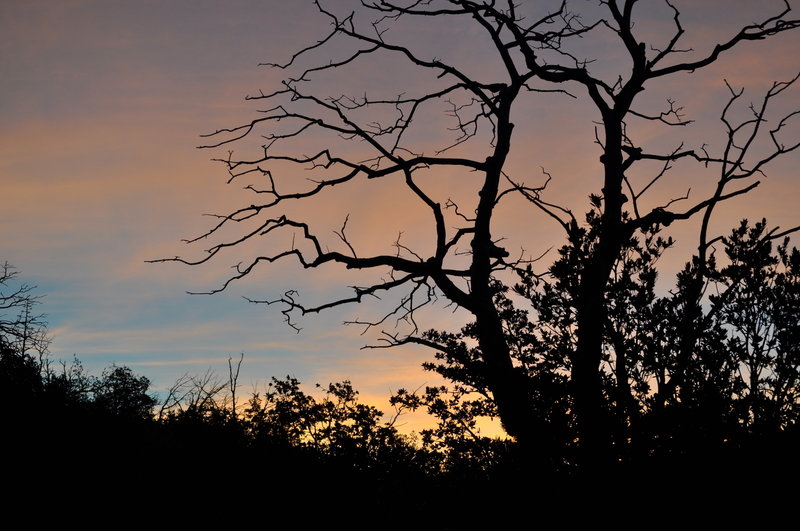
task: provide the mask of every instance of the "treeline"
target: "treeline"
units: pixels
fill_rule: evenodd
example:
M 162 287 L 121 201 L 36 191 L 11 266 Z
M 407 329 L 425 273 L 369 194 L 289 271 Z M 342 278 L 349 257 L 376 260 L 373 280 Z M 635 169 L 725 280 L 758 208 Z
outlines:
M 390 419 L 372 405 L 363 404 L 349 380 L 318 387 L 313 395 L 302 390 L 298 380 L 272 378 L 263 390 L 244 397 L 238 384 L 238 373 L 245 356 L 229 362 L 229 373 L 225 379 L 210 372 L 182 377 L 159 399 L 151 392 L 149 380 L 124 366 L 110 366 L 97 377 L 86 372 L 79 360 L 51 362 L 45 316 L 35 313 L 39 298 L 33 287 L 16 281 L 17 272 L 6 263 L 0 278 L 0 303 L 5 310 L 0 317 L 0 411 L 6 443 L 15 448 L 10 452 L 49 456 L 41 460 L 58 478 L 58 468 L 80 464 L 102 470 L 109 466 L 146 478 L 198 475 L 197 480 L 215 471 L 240 481 L 258 466 L 268 467 L 271 474 L 308 478 L 330 473 L 341 481 L 393 483 L 435 478 L 451 480 L 487 479 L 511 443 L 481 436 L 475 426 L 480 417 L 491 413 L 445 388 L 429 388 L 423 397 L 401 391 L 390 400 L 396 409 Z M 439 420 L 438 425 L 419 434 L 400 433 L 396 424 L 404 412 L 424 407 Z
M 379 514 L 391 514 L 398 505 L 408 511 L 380 524 L 382 528 L 423 517 L 432 522 L 441 517 L 441 503 L 457 504 L 467 490 L 488 480 L 487 473 L 496 459 L 495 450 L 509 443 L 471 436 L 469 424 L 447 423 L 420 436 L 399 432 L 395 423 L 406 407 L 398 402 L 394 417 L 387 419 L 375 407 L 360 402 L 357 392 L 347 380 L 306 393 L 295 378 L 273 379 L 260 391 L 244 397 L 238 387 L 238 372 L 243 359 L 232 361 L 227 379 L 210 373 L 181 377 L 159 400 L 151 389 L 149 380 L 124 366 L 111 366 L 98 375 L 88 373 L 77 358 L 68 363 L 51 361 L 45 316 L 35 312 L 40 299 L 33 287 L 17 281 L 15 270 L 6 263 L 0 278 L 0 425 L 5 485 L 13 486 L 5 505 L 14 512 L 17 500 L 40 496 L 50 507 L 68 505 L 70 510 L 89 511 L 121 510 L 138 519 L 132 508 L 154 506 L 172 517 L 180 513 L 194 519 L 219 497 L 230 497 L 234 504 L 253 503 L 274 522 L 323 522 L 344 511 L 358 528 Z
M 490 484 L 499 456 L 511 443 L 472 435 L 468 426 L 450 421 L 426 432 L 423 438 L 399 432 L 395 425 L 397 417 L 387 420 L 375 407 L 359 402 L 357 391 L 347 381 L 318 388 L 314 395 L 304 392 L 295 378 L 274 379 L 262 390 L 237 403 L 235 379 L 220 379 L 211 373 L 181 378 L 160 401 L 151 393 L 149 380 L 126 367 L 112 366 L 96 377 L 87 373 L 78 360 L 53 366 L 46 358 L 13 349 L 6 342 L 0 352 L 0 419 L 6 468 L 5 483 L 16 486 L 11 499 L 37 491 L 55 505 L 89 503 L 97 512 L 166 503 L 160 510 L 174 519 L 177 511 L 194 520 L 219 497 L 256 504 L 259 510 L 284 512 L 269 514 L 273 522 L 323 523 L 335 515 L 348 514 L 348 525 L 359 529 L 402 506 L 405 511 L 380 525 L 388 530 L 423 517 L 427 523 L 450 518 L 441 505 L 460 506 L 471 489 Z
M 658 293 L 656 263 L 673 241 L 660 237 L 658 227 L 625 245 L 605 294 L 609 317 L 604 322 L 602 405 L 597 423 L 608 431 L 610 461 L 602 471 L 580 469 L 579 444 L 570 386 L 571 355 L 574 351 L 579 274 L 597 221 L 591 217 L 544 275 L 525 269 L 513 287 L 495 282 L 495 301 L 501 313 L 519 377 L 527 383 L 524 409 L 538 437 L 534 446 L 483 436 L 477 427 L 483 417 L 497 417 L 473 324 L 458 333 L 429 331 L 417 341 L 437 350 L 436 359 L 424 367 L 445 377 L 451 384 L 411 392 L 401 389 L 390 399 L 395 414 L 387 418 L 373 406 L 361 403 L 350 382 L 333 383 L 309 395 L 295 378 L 273 379 L 263 390 L 243 397 L 237 383 L 241 359 L 230 361 L 227 379 L 208 374 L 180 378 L 159 402 L 150 394 L 149 381 L 125 367 L 112 366 L 97 377 L 86 374 L 78 361 L 54 366 L 49 360 L 44 319 L 33 311 L 37 301 L 28 285 L 11 288 L 15 272 L 7 267 L 2 278 L 4 315 L 0 317 L 0 404 L 6 456 L 36 456 L 33 477 L 45 477 L 67 489 L 77 475 L 86 488 L 109 494 L 97 485 L 111 485 L 137 497 L 165 487 L 174 498 L 194 498 L 193 485 L 265 493 L 277 501 L 312 494 L 319 504 L 331 510 L 358 501 L 376 511 L 391 511 L 397 504 L 435 513 L 445 504 L 463 505 L 475 489 L 496 502 L 516 496 L 560 497 L 557 485 L 602 481 L 669 490 L 679 482 L 682 491 L 773 483 L 800 471 L 800 251 L 789 246 L 787 234 L 745 221 L 719 242 L 720 254 L 694 258 L 679 274 L 673 289 Z M 402 433 L 396 426 L 404 411 L 426 410 L 436 425 L 417 434 Z
M 19 449 L 39 447 L 45 453 L 84 454 L 84 458 L 120 456 L 130 460 L 142 455 L 151 458 L 150 453 L 192 457 L 204 462 L 214 454 L 241 451 L 259 451 L 278 462 L 304 460 L 314 464 L 340 467 L 378 479 L 448 475 L 463 477 L 483 477 L 496 463 L 496 454 L 506 443 L 480 436 L 474 431 L 477 414 L 458 420 L 444 400 L 445 388 L 436 390 L 435 414 L 443 420 L 437 428 L 425 430 L 422 437 L 400 432 L 395 425 L 410 400 L 408 396 L 392 399 L 399 407 L 388 421 L 376 407 L 359 402 L 358 393 L 348 381 L 317 387 L 317 396 L 305 392 L 296 378 L 272 379 L 263 391 L 252 393 L 246 400 L 236 401 L 236 379 L 222 380 L 210 371 L 200 376 L 183 376 L 160 401 L 151 393 L 149 380 L 124 366 L 111 366 L 98 377 L 88 374 L 78 359 L 54 367 L 45 359 L 4 347 L 0 352 L 0 392 L 4 431 Z

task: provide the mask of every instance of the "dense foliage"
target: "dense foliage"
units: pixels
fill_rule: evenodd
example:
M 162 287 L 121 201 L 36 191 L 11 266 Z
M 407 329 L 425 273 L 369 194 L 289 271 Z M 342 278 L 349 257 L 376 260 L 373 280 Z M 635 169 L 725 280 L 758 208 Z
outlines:
M 608 315 L 604 327 L 602 371 L 605 424 L 611 426 L 614 462 L 631 471 L 644 471 L 653 466 L 695 468 L 742 473 L 730 462 L 757 464 L 766 452 L 787 467 L 799 464 L 794 449 L 800 435 L 798 430 L 800 361 L 798 346 L 800 325 L 800 254 L 778 230 L 768 230 L 765 220 L 752 225 L 745 220 L 720 242 L 724 255 L 703 261 L 696 257 L 679 273 L 673 289 L 657 288 L 657 260 L 674 242 L 660 237 L 656 226 L 639 238 L 631 238 L 617 262 L 605 293 Z M 576 433 L 569 392 L 570 354 L 575 348 L 575 299 L 586 243 L 597 219 L 589 215 L 587 231 L 576 229 L 573 243 L 564 247 L 547 274 L 535 276 L 529 268 L 512 290 L 497 282 L 495 295 L 519 374 L 528 381 L 529 399 L 543 443 L 536 453 L 539 465 L 563 472 L 573 470 Z M 455 392 L 479 397 L 479 403 L 471 404 L 472 411 L 491 412 L 491 396 L 481 378 L 481 357 L 475 344 L 473 324 L 454 335 L 430 330 L 425 338 L 439 349 L 438 363 L 426 365 L 454 383 Z

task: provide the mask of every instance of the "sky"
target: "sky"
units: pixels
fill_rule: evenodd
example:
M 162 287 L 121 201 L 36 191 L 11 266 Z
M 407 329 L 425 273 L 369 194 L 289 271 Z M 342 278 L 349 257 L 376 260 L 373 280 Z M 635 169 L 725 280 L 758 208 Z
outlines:
M 431 354 L 418 348 L 361 349 L 379 339 L 379 331 L 341 325 L 343 321 L 368 317 L 376 307 L 347 307 L 304 318 L 300 334 L 285 324 L 278 308 L 248 304 L 243 297 L 271 298 L 298 286 L 314 301 L 325 302 L 359 278 L 331 267 L 311 275 L 289 262 L 267 268 L 213 296 L 185 294 L 218 288 L 239 258 L 229 254 L 201 267 L 146 262 L 155 258 L 202 255 L 202 246 L 188 246 L 180 241 L 203 233 L 212 223 L 205 213 L 222 213 L 251 201 L 238 184 L 226 185 L 226 170 L 210 160 L 226 151 L 197 149 L 205 141 L 199 135 L 251 120 L 260 107 L 244 97 L 278 87 L 284 73 L 258 64 L 290 59 L 292 52 L 317 41 L 329 27 L 311 2 L 178 0 L 2 0 L 0 10 L 0 260 L 16 265 L 22 278 L 46 296 L 40 308 L 48 317 L 54 359 L 78 358 L 95 375 L 112 363 L 129 366 L 152 381 L 154 391 L 165 390 L 183 374 L 227 373 L 227 359 L 245 353 L 239 388 L 258 388 L 271 376 L 292 375 L 309 384 L 351 379 L 367 400 L 382 404 L 393 390 L 434 384 L 440 380 L 419 367 Z M 543 167 L 554 176 L 547 197 L 582 212 L 600 186 L 592 111 L 577 89 L 578 100 L 561 95 L 536 95 L 519 106 L 510 170 L 532 184 L 541 181 Z M 799 70 L 800 30 L 765 42 L 747 43 L 706 70 L 663 81 L 641 98 L 658 106 L 673 97 L 697 123 L 689 130 L 674 131 L 645 124 L 636 129 L 637 138 L 654 146 L 674 146 L 679 136 L 694 146 L 707 142 L 713 149 L 721 146 L 719 115 L 728 95 L 724 79 L 754 101 L 775 80 L 791 79 Z M 365 183 L 327 201 L 299 208 L 330 237 L 350 213 L 349 235 L 363 246 L 387 250 L 402 231 L 404 243 L 423 245 L 429 224 L 407 206 L 391 183 Z M 800 158 L 796 152 L 773 164 L 759 189 L 720 208 L 711 227 L 720 234 L 744 217 L 761 218 L 786 228 L 799 224 L 797 170 Z M 496 61 L 474 27 L 437 23 L 398 26 L 388 34 L 431 56 L 444 56 L 480 77 L 497 72 Z M 688 44 L 699 53 L 743 24 L 763 16 L 753 1 L 675 2 L 683 12 Z M 319 87 L 330 94 L 421 90 L 436 81 L 402 65 L 364 62 Z M 508 237 L 509 247 L 536 257 L 559 242 L 559 230 L 520 200 L 509 199 L 499 214 L 496 233 Z M 680 164 L 651 194 L 652 205 L 683 194 L 690 188 L 698 195 L 713 185 L 714 176 Z M 597 58 L 590 68 L 602 73 L 619 70 L 611 39 L 598 37 L 578 50 Z M 457 329 L 466 317 L 441 302 L 420 315 L 422 328 Z M 687 223 L 672 229 L 680 244 L 664 262 L 666 271 L 678 269 L 696 244 L 696 225 Z M 476 195 L 462 176 L 439 174 L 429 186 L 443 197 L 458 197 L 467 205 Z M 663 34 L 672 16 L 663 2 L 643 0 L 637 8 L 642 26 Z M 444 115 L 421 116 L 420 145 L 441 143 L 449 133 Z M 791 90 L 775 105 L 778 113 L 800 108 L 799 90 Z M 593 11 L 597 2 L 574 1 L 575 9 Z M 343 12 L 352 2 L 325 2 Z M 778 10 L 783 2 L 758 2 Z M 800 127 L 789 130 L 799 139 Z

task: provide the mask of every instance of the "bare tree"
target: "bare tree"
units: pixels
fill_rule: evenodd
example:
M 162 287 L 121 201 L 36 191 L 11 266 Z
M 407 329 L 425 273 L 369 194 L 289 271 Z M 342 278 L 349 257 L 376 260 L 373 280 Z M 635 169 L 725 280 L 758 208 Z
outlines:
M 204 416 L 211 412 L 224 410 L 229 400 L 228 391 L 229 382 L 225 381 L 209 369 L 201 375 L 194 375 L 184 374 L 169 388 L 156 416 L 160 420 L 165 418 L 171 413 L 185 413 L 190 412 L 200 416 Z
M 586 462 L 602 462 L 610 444 L 609 429 L 602 412 L 601 364 L 606 288 L 612 269 L 626 241 L 640 231 L 701 215 L 700 252 L 703 258 L 710 243 L 709 220 L 715 205 L 754 190 L 767 163 L 799 146 L 781 138 L 796 110 L 767 122 L 769 105 L 796 81 L 796 76 L 773 85 L 744 120 L 735 118 L 744 93 L 733 86 L 720 116 L 726 129 L 723 148 L 715 153 L 704 145 L 688 149 L 682 143 L 663 153 L 634 139 L 635 126 L 648 122 L 670 129 L 691 126 L 678 104 L 670 100 L 662 112 L 639 108 L 637 99 L 645 88 L 674 76 L 701 70 L 748 41 L 761 40 L 799 27 L 800 21 L 789 18 L 789 3 L 741 28 L 703 53 L 680 47 L 685 33 L 678 6 L 666 0 L 672 30 L 666 38 L 637 30 L 634 0 L 608 0 L 582 14 L 561 1 L 545 12 L 539 3 L 459 0 L 397 2 L 364 0 L 358 10 L 342 16 L 317 3 L 320 13 L 330 19 L 331 33 L 274 67 L 294 72 L 277 89 L 250 97 L 266 106 L 252 122 L 210 133 L 208 149 L 243 143 L 261 133 L 263 140 L 253 155 L 239 156 L 232 151 L 220 160 L 229 170 L 229 183 L 245 181 L 258 201 L 218 217 L 215 225 L 188 243 L 217 239 L 200 259 L 167 258 L 196 266 L 226 251 L 256 240 L 269 249 L 269 241 L 291 233 L 292 245 L 242 262 L 216 293 L 267 263 L 294 258 L 306 270 L 337 263 L 348 269 L 390 271 L 381 280 L 354 287 L 350 296 L 317 304 L 304 303 L 295 290 L 275 299 L 252 301 L 280 305 L 289 325 L 297 326 L 296 315 L 310 314 L 392 291 L 403 291 L 391 313 L 361 324 L 382 327 L 391 317 L 411 323 L 410 330 L 383 333 L 388 346 L 412 342 L 445 348 L 419 336 L 413 314 L 440 295 L 473 315 L 482 361 L 476 368 L 487 383 L 505 429 L 521 443 L 536 447 L 537 430 L 524 377 L 514 364 L 504 324 L 495 305 L 496 279 L 525 267 L 532 260 L 511 254 L 492 231 L 499 208 L 509 196 L 520 195 L 561 227 L 568 243 L 577 241 L 584 220 L 544 196 L 550 177 L 535 186 L 511 175 L 508 167 L 515 121 L 529 119 L 513 110 L 527 96 L 550 92 L 568 102 L 587 98 L 599 117 L 594 134 L 601 153 L 597 183 L 587 183 L 587 191 L 601 218 L 580 267 L 579 294 L 575 302 L 577 346 L 571 356 L 571 392 Z M 328 228 L 337 239 L 322 237 L 309 220 L 289 216 L 292 203 L 309 202 L 346 186 L 363 194 L 375 180 L 390 181 L 414 197 L 427 212 L 431 223 L 430 243 L 412 247 L 397 238 L 392 254 L 365 254 L 348 235 L 348 215 L 340 228 Z M 315 82 L 327 75 L 332 77 L 371 60 L 417 70 L 416 82 L 392 94 L 324 96 L 315 92 Z M 473 66 L 437 57 L 439 50 L 418 50 L 413 41 L 396 32 L 429 22 L 479 31 L 493 57 L 476 75 Z M 719 168 L 717 184 L 710 194 L 696 199 L 684 194 L 659 204 L 652 191 L 678 160 Z M 592 71 L 590 57 L 573 44 L 583 38 L 608 37 L 615 41 L 619 72 Z M 457 171 L 469 176 L 475 203 L 469 207 L 439 196 L 434 182 L 440 171 Z M 419 146 L 428 115 L 444 111 L 450 119 L 451 139 L 441 145 Z M 650 176 L 644 181 L 631 178 L 634 168 Z M 766 138 L 767 147 L 752 147 Z M 326 60 L 317 60 L 320 53 L 330 53 Z
M 35 311 L 37 305 L 41 303 L 41 295 L 34 294 L 36 287 L 17 281 L 18 272 L 9 262 L 4 262 L 0 267 L 0 349 L 10 349 L 20 355 L 26 355 L 33 350 L 41 359 L 46 354 L 50 343 L 44 314 Z

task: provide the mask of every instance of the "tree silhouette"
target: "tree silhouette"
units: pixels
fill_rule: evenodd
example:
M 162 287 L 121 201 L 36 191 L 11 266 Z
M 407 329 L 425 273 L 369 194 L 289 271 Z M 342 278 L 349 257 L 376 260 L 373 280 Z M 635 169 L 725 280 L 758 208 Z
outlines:
M 26 427 L 38 423 L 37 416 L 45 399 L 45 383 L 42 377 L 42 361 L 47 352 L 50 340 L 47 335 L 45 316 L 36 312 L 36 307 L 41 301 L 41 296 L 35 293 L 35 287 L 18 280 L 18 270 L 5 261 L 0 269 L 0 401 L 3 420 L 7 433 L 27 441 L 25 434 Z
M 96 384 L 93 392 L 95 405 L 102 410 L 116 416 L 132 420 L 137 419 L 142 420 L 151 419 L 156 400 L 147 393 L 151 382 L 145 377 L 135 375 L 130 368 L 114 366 L 105 370 Z
M 613 332 L 616 410 L 630 418 L 641 346 L 631 329 L 618 326 L 651 287 L 631 285 L 620 269 L 634 237 L 646 237 L 678 221 L 701 217 L 697 265 L 684 275 L 684 307 L 698 309 L 708 268 L 709 223 L 716 204 L 753 191 L 766 164 L 800 146 L 782 137 L 796 111 L 771 117 L 771 106 L 798 78 L 775 82 L 756 104 L 743 102 L 743 90 L 728 85 L 729 97 L 720 110 L 724 132 L 719 149 L 680 140 L 672 149 L 636 136 L 644 125 L 688 129 L 692 123 L 672 99 L 660 111 L 640 97 L 644 90 L 707 67 L 747 43 L 799 28 L 800 21 L 789 18 L 789 2 L 700 52 L 681 47 L 685 33 L 679 9 L 669 1 L 671 31 L 665 36 L 637 24 L 637 1 L 601 1 L 598 9 L 572 10 L 565 2 L 548 9 L 535 4 L 453 0 L 399 5 L 388 1 L 363 2 L 360 10 L 342 15 L 316 4 L 333 27 L 328 35 L 273 67 L 294 72 L 277 88 L 248 97 L 267 106 L 253 121 L 209 134 L 208 149 L 238 144 L 247 149 L 254 134 L 264 138 L 252 154 L 221 157 L 231 183 L 245 181 L 256 201 L 217 218 L 216 224 L 189 244 L 217 238 L 203 257 L 167 259 L 197 266 L 233 248 L 256 242 L 268 250 L 235 266 L 237 271 L 212 294 L 249 275 L 261 265 L 294 258 L 304 270 L 335 264 L 364 272 L 365 281 L 346 297 L 315 304 L 306 304 L 297 291 L 257 302 L 280 305 L 289 325 L 297 327 L 296 315 L 311 314 L 392 291 L 401 293 L 393 310 L 374 319 L 353 321 L 367 327 L 385 327 L 391 319 L 408 323 L 409 329 L 383 332 L 386 347 L 416 342 L 453 355 L 445 337 L 420 336 L 414 314 L 440 294 L 475 318 L 468 335 L 477 342 L 458 369 L 493 401 L 506 432 L 531 449 L 548 444 L 540 395 L 515 350 L 497 280 L 516 272 L 524 274 L 531 259 L 512 255 L 495 232 L 496 217 L 512 196 L 521 196 L 563 230 L 571 273 L 564 286 L 550 293 L 562 306 L 551 316 L 572 333 L 561 337 L 569 377 L 568 405 L 575 419 L 582 461 L 591 468 L 611 461 L 614 421 L 606 406 L 603 364 L 607 362 L 605 339 Z M 546 198 L 549 175 L 542 184 L 526 184 L 509 166 L 515 122 L 531 118 L 516 111 L 529 96 L 548 95 L 591 105 L 598 124 L 586 123 L 599 149 L 598 181 L 585 186 L 593 206 L 587 221 Z M 322 237 L 312 217 L 295 217 L 292 203 L 309 204 L 342 188 L 357 194 L 369 194 L 370 181 L 392 182 L 397 196 L 413 197 L 430 219 L 429 241 L 416 246 L 397 238 L 390 254 L 364 249 L 348 235 L 350 217 L 343 211 L 341 226 L 328 227 L 337 240 Z M 414 41 L 413 27 L 433 22 L 436 26 L 457 25 L 472 39 L 477 30 L 492 56 L 476 75 L 474 65 L 439 57 L 439 50 L 420 50 Z M 351 88 L 351 95 L 329 95 L 315 82 L 326 77 L 340 81 L 360 65 L 416 72 L 408 87 Z M 662 201 L 654 192 L 674 165 L 691 163 L 717 171 L 716 184 L 708 194 L 696 198 L 678 191 Z M 446 199 L 434 184 L 441 171 L 467 175 L 458 186 L 474 185 L 470 205 Z M 684 367 L 701 337 L 690 312 L 683 312 L 677 356 Z M 615 70 L 592 69 L 592 55 L 575 43 L 594 39 L 612 42 Z M 426 144 L 423 139 L 442 139 L 442 133 L 426 129 L 429 115 L 443 112 L 449 117 L 448 140 Z M 625 295 L 613 300 L 609 287 L 619 284 Z M 368 281 L 368 270 L 387 271 L 388 275 Z M 684 393 L 685 381 L 671 384 Z
M 47 334 L 45 316 L 35 311 L 37 305 L 41 303 L 41 295 L 34 294 L 36 287 L 17 281 L 18 271 L 6 261 L 0 267 L 0 347 L 5 351 L 13 351 L 21 355 L 34 352 L 40 356 L 45 354 L 50 343 Z
M 788 249 L 788 238 L 773 252 L 772 241 L 784 236 L 776 230 L 767 230 L 765 219 L 750 227 L 746 220 L 723 241 L 729 264 L 714 274 L 713 278 L 719 286 L 711 301 L 717 311 L 720 324 L 729 331 L 726 345 L 736 369 L 732 375 L 735 383 L 738 421 L 754 433 L 762 433 L 783 429 L 797 421 L 798 403 L 797 389 L 800 361 L 796 340 L 800 323 L 798 308 L 798 252 L 796 248 Z

